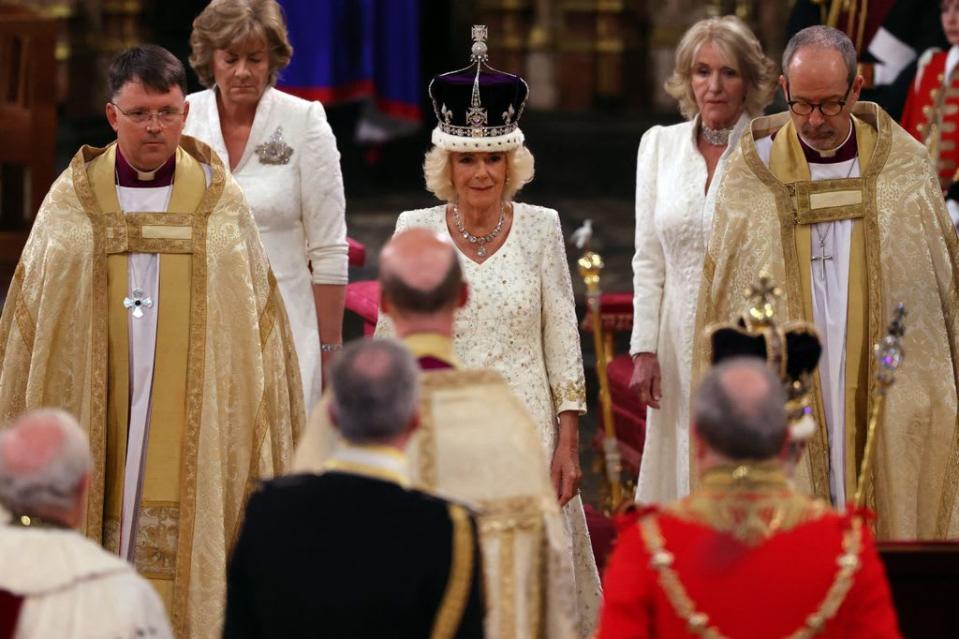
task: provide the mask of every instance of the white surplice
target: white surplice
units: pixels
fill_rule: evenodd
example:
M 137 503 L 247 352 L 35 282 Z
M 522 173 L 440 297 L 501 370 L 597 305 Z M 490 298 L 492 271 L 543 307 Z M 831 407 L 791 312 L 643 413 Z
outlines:
M 634 275 L 634 317 L 630 353 L 652 352 L 657 354 L 662 376 L 662 397 L 659 409 L 647 410 L 646 435 L 635 499 L 644 503 L 672 501 L 689 493 L 689 410 L 692 357 L 698 338 L 694 334 L 697 301 L 704 257 L 711 229 L 714 200 L 726 162 L 750 119 L 744 113 L 736 123 L 706 191 L 707 165 L 697 146 L 698 119 L 666 127 L 656 126 L 645 133 L 640 144 L 637 163 L 635 253 L 632 263 Z
M 835 506 L 842 509 L 845 505 L 845 381 L 846 333 L 848 309 L 848 281 L 852 225 L 852 219 L 811 224 L 811 273 L 813 316 L 814 324 L 822 342 L 823 351 L 818 368 L 829 443 L 829 483 Z M 850 160 L 827 164 L 807 162 L 812 180 L 855 178 L 861 176 L 858 156 Z M 773 140 L 768 137 L 756 141 L 756 149 L 763 162 L 768 166 Z
M 268 87 L 259 100 L 247 144 L 232 173 L 239 184 L 251 208 L 272 269 L 278 283 L 290 323 L 299 362 L 307 415 L 322 393 L 319 331 L 312 284 L 346 285 L 348 278 L 348 249 L 345 218 L 345 199 L 336 141 L 321 104 L 304 100 Z M 228 164 L 228 156 L 221 128 L 215 90 L 207 90 L 189 95 L 190 111 L 183 132 L 207 143 Z M 285 162 L 265 160 L 256 151 L 275 137 L 292 152 Z

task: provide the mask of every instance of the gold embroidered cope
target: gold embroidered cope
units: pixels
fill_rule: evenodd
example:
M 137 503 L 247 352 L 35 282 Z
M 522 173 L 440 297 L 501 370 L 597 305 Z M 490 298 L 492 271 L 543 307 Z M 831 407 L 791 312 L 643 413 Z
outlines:
M 718 192 L 713 227 L 705 259 L 697 315 L 697 335 L 708 325 L 740 316 L 746 309 L 742 294 L 764 269 L 786 293 L 780 310 L 786 320 L 812 318 L 810 223 L 853 218 L 846 344 L 846 494 L 852 494 L 864 440 L 869 399 L 875 391 L 875 364 L 869 345 L 878 342 L 892 308 L 902 301 L 916 322 L 906 343 L 909 356 L 887 397 L 886 412 L 880 426 L 873 486 L 866 503 L 877 511 L 877 534 L 880 539 L 939 539 L 959 536 L 959 393 L 959 242 L 946 212 L 935 175 L 922 146 L 874 104 L 861 102 L 854 109 L 861 179 L 811 182 L 804 158 L 788 140 L 791 123 L 788 113 L 755 119 L 731 158 Z M 797 485 L 814 496 L 829 499 L 828 442 L 817 375 L 813 401 L 819 427 L 797 467 Z M 759 157 L 754 141 L 778 130 L 768 168 Z M 694 363 L 694 379 L 700 375 L 710 359 L 706 348 Z
M 239 187 L 208 146 L 184 136 L 178 154 L 178 171 L 168 213 L 120 213 L 110 158 L 114 149 L 82 148 L 51 188 L 42 205 L 16 271 L 0 322 L 0 420 L 7 422 L 27 408 L 56 405 L 76 415 L 89 435 L 94 461 L 84 532 L 109 547 L 116 547 L 119 525 L 117 495 L 122 486 L 128 406 L 126 311 L 120 312 L 127 289 L 127 253 L 159 252 L 161 282 L 151 428 L 149 432 L 139 539 L 135 555 L 138 567 L 171 583 L 166 594 L 172 602 L 171 618 L 177 637 L 204 636 L 222 624 L 226 559 L 238 532 L 245 500 L 259 478 L 287 470 L 295 440 L 304 425 L 301 385 L 288 322 L 252 216 Z M 209 188 L 205 184 L 201 163 L 213 169 Z

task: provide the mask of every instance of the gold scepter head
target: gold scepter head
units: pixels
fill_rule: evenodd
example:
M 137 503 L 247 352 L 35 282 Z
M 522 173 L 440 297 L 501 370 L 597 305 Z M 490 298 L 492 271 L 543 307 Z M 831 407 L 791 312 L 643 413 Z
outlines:
M 876 393 L 872 398 L 865 447 L 858 476 L 857 487 L 853 502 L 855 506 L 860 507 L 864 505 L 871 478 L 871 466 L 875 448 L 875 434 L 881 417 L 888 388 L 894 383 L 896 370 L 902 365 L 905 353 L 902 343 L 905 332 L 904 319 L 906 315 L 906 308 L 901 302 L 896 308 L 886 334 L 874 347 L 874 355 L 876 359 Z
M 592 238 L 592 222 L 587 219 L 582 226 L 571 235 L 570 241 L 579 249 L 584 250 L 577 262 L 579 273 L 583 280 L 587 291 L 587 306 L 590 313 L 596 358 L 596 371 L 599 384 L 599 398 L 601 409 L 603 433 L 603 461 L 608 489 L 607 513 L 615 512 L 624 502 L 624 492 L 621 480 L 621 458 L 613 420 L 612 404 L 607 373 L 607 360 L 604 342 L 600 303 L 601 292 L 600 278 L 604 265 L 601 255 L 588 249 Z

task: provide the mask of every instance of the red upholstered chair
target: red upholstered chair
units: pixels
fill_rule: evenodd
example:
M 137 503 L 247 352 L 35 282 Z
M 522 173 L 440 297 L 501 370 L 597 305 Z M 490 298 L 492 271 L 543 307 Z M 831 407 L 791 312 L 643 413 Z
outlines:
M 365 264 L 366 256 L 366 252 L 365 245 L 347 236 L 348 246 L 348 262 L 349 266 L 362 266 Z
M 364 336 L 368 337 L 373 335 L 377 322 L 380 291 L 378 281 L 374 280 L 365 280 L 348 284 L 346 296 L 346 308 L 360 316 L 364 323 Z
M 613 336 L 615 332 L 631 330 L 633 317 L 633 293 L 606 293 L 601 296 L 600 305 L 608 359 L 607 374 L 609 380 L 615 430 L 626 475 L 637 476 L 645 437 L 646 408 L 629 389 L 629 382 L 632 372 L 632 361 L 628 353 L 614 356 L 612 352 Z M 601 446 L 603 432 L 598 428 L 594 446 Z M 584 330 L 591 332 L 592 326 L 587 315 L 583 325 Z
M 345 305 L 346 309 L 360 316 L 363 320 L 364 336 L 371 336 L 375 329 L 378 314 L 379 292 L 379 283 L 375 280 L 367 280 L 363 281 L 352 282 L 347 285 Z M 347 238 L 349 245 L 349 266 L 361 266 L 365 265 L 366 253 L 365 245 L 351 238 Z

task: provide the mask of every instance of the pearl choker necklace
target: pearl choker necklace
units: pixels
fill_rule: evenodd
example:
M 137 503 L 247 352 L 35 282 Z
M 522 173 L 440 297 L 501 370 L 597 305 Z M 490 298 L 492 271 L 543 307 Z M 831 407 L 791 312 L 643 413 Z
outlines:
M 728 128 L 724 129 L 711 129 L 701 122 L 700 125 L 700 133 L 707 144 L 714 146 L 726 146 L 728 143 L 729 136 L 732 131 L 733 130 Z

